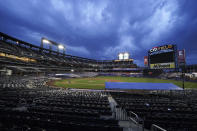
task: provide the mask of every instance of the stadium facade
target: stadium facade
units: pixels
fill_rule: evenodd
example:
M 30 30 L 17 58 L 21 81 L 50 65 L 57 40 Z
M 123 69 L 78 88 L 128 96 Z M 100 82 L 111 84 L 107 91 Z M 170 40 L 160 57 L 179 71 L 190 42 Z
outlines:
M 15 38 L 6 34 L 0 32 L 0 64 L 1 62 L 0 68 L 1 72 L 11 72 L 7 74 L 14 73 L 23 73 L 21 74 L 30 73 L 60 72 L 77 71 L 103 72 L 130 71 L 135 71 L 137 67 L 137 65 L 133 63 L 133 59 L 115 60 L 97 60 L 85 58 L 77 56 L 70 55 L 56 51 L 52 50 L 52 48 L 48 49 L 44 48 L 42 43 L 40 47 L 21 40 Z

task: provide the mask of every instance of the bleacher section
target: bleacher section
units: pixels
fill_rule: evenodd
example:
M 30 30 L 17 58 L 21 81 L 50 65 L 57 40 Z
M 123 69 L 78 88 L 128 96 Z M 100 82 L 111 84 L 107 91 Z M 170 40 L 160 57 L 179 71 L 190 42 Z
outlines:
M 168 131 L 196 131 L 197 129 L 197 92 L 195 91 L 172 91 L 162 91 L 159 93 L 144 93 L 140 92 L 136 93 L 120 92 L 111 92 L 111 94 L 116 101 L 122 109 L 125 109 L 127 113 L 130 117 L 134 117 L 134 119 L 147 129 L 151 129 L 151 126 L 154 124 L 159 126 Z M 137 114 L 137 117 L 133 115 L 133 114 Z
M 124 129 L 120 125 L 120 121 L 127 121 L 137 124 L 141 129 L 145 128 L 145 130 L 149 130 L 152 128 L 153 124 L 168 131 L 197 131 L 197 91 L 193 90 L 156 91 L 146 91 L 142 92 L 138 91 L 132 92 L 119 92 L 115 91 L 111 92 L 87 90 L 73 90 L 51 87 L 46 85 L 46 82 L 51 78 L 45 77 L 37 77 L 30 76 L 26 77 L 0 77 L 0 130 L 4 130 L 8 131 L 13 130 L 37 130 L 44 131 L 74 130 L 101 131 L 99 130 L 108 131 L 121 131 Z M 117 103 L 115 107 L 111 106 L 115 104 L 109 102 L 115 100 L 113 103 Z M 132 124 L 130 123 L 130 127 L 132 130 Z M 135 121 L 130 121 L 132 119 Z
M 118 120 L 113 119 L 111 109 L 109 105 L 107 94 L 106 96 L 104 92 L 77 91 L 71 91 L 63 89 L 56 88 L 52 88 L 45 85 L 47 78 L 17 78 L 14 77 L 10 78 L 1 78 L 0 81 L 0 130 L 4 130 L 8 131 L 13 130 L 25 130 L 40 131 L 47 130 L 54 131 L 71 130 L 102 131 L 123 131 L 118 125 Z

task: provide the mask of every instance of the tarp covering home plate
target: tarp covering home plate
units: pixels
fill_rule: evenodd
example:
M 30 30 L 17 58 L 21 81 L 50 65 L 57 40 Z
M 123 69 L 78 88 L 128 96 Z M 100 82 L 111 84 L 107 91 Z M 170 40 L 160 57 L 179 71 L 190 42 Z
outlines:
M 133 90 L 131 89 L 136 90 L 181 90 L 183 89 L 171 83 L 144 83 L 128 82 L 105 82 L 105 88 L 111 90 L 109 89 L 118 90 Z

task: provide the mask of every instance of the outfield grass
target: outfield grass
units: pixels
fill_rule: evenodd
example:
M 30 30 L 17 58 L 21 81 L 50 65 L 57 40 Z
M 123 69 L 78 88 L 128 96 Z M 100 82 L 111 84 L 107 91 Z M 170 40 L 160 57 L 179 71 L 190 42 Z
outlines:
M 103 77 L 87 78 L 76 78 L 60 80 L 54 82 L 54 85 L 59 87 L 72 88 L 89 89 L 104 89 L 105 87 L 105 82 L 142 82 L 159 83 L 172 83 L 180 87 L 182 87 L 182 81 L 170 80 L 165 80 L 153 78 L 144 78 L 126 77 L 114 77 L 106 76 L 108 77 L 101 76 Z M 193 82 L 185 82 L 185 88 L 197 88 L 197 83 Z

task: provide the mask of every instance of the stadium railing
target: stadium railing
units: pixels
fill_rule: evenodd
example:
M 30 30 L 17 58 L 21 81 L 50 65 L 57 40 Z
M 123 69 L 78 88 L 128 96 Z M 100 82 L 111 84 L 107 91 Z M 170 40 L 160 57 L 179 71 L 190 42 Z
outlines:
M 133 123 L 137 126 L 137 131 L 138 131 L 143 128 L 140 124 L 141 122 L 142 124 L 142 119 L 141 121 L 137 114 L 131 111 L 129 111 L 129 121 Z
M 167 130 L 189 130 L 193 130 L 197 129 L 197 125 L 193 122 L 197 120 L 197 116 L 196 114 L 197 110 L 197 106 L 196 102 L 197 102 L 196 95 L 197 97 L 196 91 L 174 91 L 168 92 L 170 91 L 160 92 L 162 91 L 158 92 L 151 92 L 148 94 L 140 93 L 136 94 L 130 93 L 111 93 L 119 105 L 124 107 L 125 108 L 127 112 L 131 111 L 138 115 L 141 118 L 143 118 L 144 122 L 142 121 L 144 124 L 145 129 L 150 129 L 152 124 L 157 124 L 157 125 L 162 127 Z
M 151 131 L 168 131 L 155 124 L 152 124 L 151 129 Z

